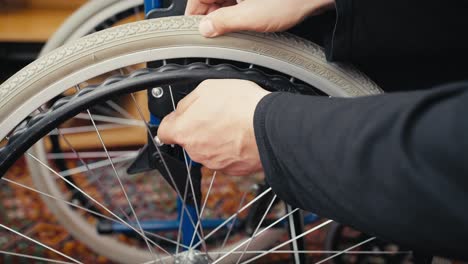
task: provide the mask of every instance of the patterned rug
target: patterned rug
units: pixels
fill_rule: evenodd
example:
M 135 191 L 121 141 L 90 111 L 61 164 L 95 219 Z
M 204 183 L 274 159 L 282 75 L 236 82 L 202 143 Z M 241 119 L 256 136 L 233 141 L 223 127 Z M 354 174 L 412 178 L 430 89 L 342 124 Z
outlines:
M 44 204 L 39 194 L 4 181 L 0 185 L 0 223 L 37 240 L 84 263 L 114 263 L 104 257 L 96 254 L 82 243 L 76 240 L 62 227 L 58 223 L 55 218 Z M 150 184 L 143 177 L 131 180 L 140 184 L 129 186 L 128 194 L 133 194 L 135 201 L 139 201 L 139 205 L 135 207 L 136 213 L 144 219 L 161 218 L 160 204 L 168 205 L 170 201 L 174 201 L 173 197 L 169 195 L 163 196 L 154 194 L 161 194 L 168 193 L 164 186 L 154 181 Z M 217 208 L 214 210 L 206 210 L 205 216 L 225 216 L 236 211 L 239 207 L 242 185 L 237 180 L 219 175 L 211 192 L 217 195 L 211 195 L 207 203 L 209 208 Z M 0 229 L 0 251 L 9 252 L 65 261 L 66 259 L 43 247 L 4 229 Z M 76 179 L 78 186 L 87 186 L 86 191 L 104 203 L 109 203 L 106 197 L 100 197 L 99 187 L 106 188 L 111 193 L 119 193 L 119 186 L 113 182 L 100 181 L 100 185 L 90 184 L 84 180 Z M 7 174 L 5 177 L 27 186 L 34 186 L 27 170 L 24 160 L 20 160 Z M 325 229 L 306 237 L 307 244 L 309 250 L 323 250 L 323 243 L 326 234 Z M 45 261 L 28 259 L 11 255 L 4 254 L 0 256 L 0 263 L 48 263 Z M 255 263 L 288 263 L 290 259 L 290 254 L 270 254 Z M 204 171 L 203 187 L 203 191 L 205 194 L 211 180 L 211 172 Z M 115 206 L 123 206 L 126 202 L 122 195 L 112 195 Z M 142 242 L 118 234 L 117 239 L 133 244 Z M 320 255 L 315 255 L 311 258 L 312 262 L 324 257 Z M 111 172 L 98 171 L 98 173 L 109 173 Z M 237 197 L 228 199 L 222 197 Z M 246 200 L 254 198 L 249 196 Z

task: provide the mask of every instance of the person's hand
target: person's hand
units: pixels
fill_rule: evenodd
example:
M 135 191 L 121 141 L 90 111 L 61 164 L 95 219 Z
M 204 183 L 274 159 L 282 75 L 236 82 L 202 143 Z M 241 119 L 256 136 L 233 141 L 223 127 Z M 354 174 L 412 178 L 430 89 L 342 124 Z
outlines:
M 229 32 L 245 30 L 260 32 L 274 32 L 283 31 L 292 27 L 300 22 L 308 16 L 313 15 L 334 7 L 335 0 L 247 0 L 243 1 L 238 4 L 236 0 L 188 0 L 185 15 L 208 15 L 200 22 L 200 31 L 203 36 L 208 37 L 215 37 Z
M 253 121 L 255 109 L 258 103 L 268 92 L 252 82 L 243 80 L 207 80 L 203 82 L 191 93 L 178 103 L 177 109 L 162 120 L 158 130 L 158 138 L 165 144 L 177 144 L 184 147 L 191 159 L 206 166 L 210 169 L 221 171 L 229 175 L 248 175 L 262 170 L 262 167 L 254 134 Z

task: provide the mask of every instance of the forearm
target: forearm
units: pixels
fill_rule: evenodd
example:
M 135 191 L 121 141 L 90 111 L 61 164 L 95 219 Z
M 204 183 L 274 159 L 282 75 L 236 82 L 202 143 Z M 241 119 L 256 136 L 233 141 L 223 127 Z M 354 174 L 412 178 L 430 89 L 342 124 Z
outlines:
M 468 242 L 468 230 L 465 225 L 468 221 L 468 213 L 463 209 L 468 199 L 468 166 L 466 160 L 468 152 L 468 143 L 465 136 L 468 131 L 468 123 L 465 116 L 468 111 L 468 94 L 465 87 L 448 87 L 431 91 L 385 95 L 352 99 L 323 98 L 284 94 L 269 95 L 260 102 L 255 113 L 255 132 L 267 180 L 277 194 L 288 203 L 353 226 L 382 238 L 396 241 L 415 249 L 429 250 L 434 253 L 467 258 L 465 246 Z

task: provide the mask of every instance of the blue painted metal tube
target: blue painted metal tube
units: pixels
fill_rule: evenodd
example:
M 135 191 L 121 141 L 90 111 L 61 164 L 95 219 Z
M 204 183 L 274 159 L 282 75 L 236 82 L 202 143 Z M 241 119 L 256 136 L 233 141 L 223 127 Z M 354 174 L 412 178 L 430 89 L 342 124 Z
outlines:
M 156 233 L 159 232 L 173 231 L 177 231 L 179 227 L 180 221 L 178 220 L 150 220 L 146 221 L 139 221 L 144 231 Z M 225 219 L 207 219 L 202 221 L 202 225 L 205 230 L 213 229 L 217 227 L 225 221 Z M 133 234 L 134 230 L 125 225 L 117 223 L 113 223 L 112 226 L 112 233 Z M 137 227 L 137 223 L 130 223 L 131 226 Z M 229 228 L 229 225 L 226 225 L 225 228 Z M 192 226 L 190 222 L 188 222 L 190 226 Z M 187 239 L 191 240 L 191 236 Z M 183 219 L 186 220 L 191 221 L 187 219 Z M 188 245 L 190 242 L 188 240 Z
M 160 8 L 162 5 L 162 0 L 146 0 L 144 1 L 145 9 L 145 14 L 147 14 L 152 10 L 158 8 Z
M 313 223 L 318 220 L 319 220 L 319 217 L 316 215 L 311 213 L 304 215 L 304 224 L 309 224 Z
M 155 116 L 151 114 L 150 117 L 150 124 L 155 125 L 159 125 L 161 121 L 160 119 Z
M 180 223 L 180 219 L 175 220 L 155 220 L 139 221 L 142 226 L 143 230 L 151 232 L 177 231 Z M 224 222 L 226 219 L 204 219 L 201 223 L 204 230 L 214 229 Z M 113 233 L 120 233 L 129 234 L 135 232 L 124 224 L 114 223 L 112 226 Z M 319 217 L 313 214 L 308 214 L 304 216 L 304 224 L 309 224 L 313 223 L 319 219 Z M 287 221 L 281 221 L 281 226 L 285 226 L 287 223 Z M 236 221 L 236 227 L 239 227 L 241 221 Z M 129 223 L 133 226 L 137 227 L 137 223 Z M 230 224 L 226 224 L 224 228 L 229 228 Z M 189 225 L 191 226 L 190 220 L 188 218 L 183 221 L 188 220 Z
M 179 214 L 179 218 L 182 224 L 181 231 L 182 229 L 182 244 L 186 246 L 190 246 L 192 238 L 196 232 L 194 225 L 193 225 L 191 219 L 196 224 L 198 220 L 198 216 L 195 207 L 190 205 L 186 204 L 186 210 L 182 211 L 183 207 L 182 199 L 178 199 L 178 203 L 177 203 Z M 192 245 L 197 244 L 199 240 L 199 238 L 196 234 Z

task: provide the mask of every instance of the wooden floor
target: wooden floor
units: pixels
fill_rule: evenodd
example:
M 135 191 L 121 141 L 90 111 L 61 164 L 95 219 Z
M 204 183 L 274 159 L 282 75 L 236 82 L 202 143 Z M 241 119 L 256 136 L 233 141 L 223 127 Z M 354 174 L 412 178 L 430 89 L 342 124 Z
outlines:
M 45 42 L 65 20 L 69 16 L 86 1 L 84 0 L 0 0 L 0 42 Z

